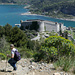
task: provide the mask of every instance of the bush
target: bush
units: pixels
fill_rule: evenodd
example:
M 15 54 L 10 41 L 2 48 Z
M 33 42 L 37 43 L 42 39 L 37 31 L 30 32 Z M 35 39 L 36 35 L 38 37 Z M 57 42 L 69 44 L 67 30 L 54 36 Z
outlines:
M 39 62 L 40 61 L 46 61 L 47 57 L 46 59 L 46 53 L 42 51 L 40 51 L 36 52 L 33 56 L 35 61 Z
M 6 58 L 5 54 L 1 53 L 0 54 L 0 58 L 1 60 L 5 60 Z
M 5 55 L 11 52 L 9 49 L 10 49 L 10 46 L 8 42 L 6 40 L 4 35 L 1 39 L 0 37 L 0 53 L 3 53 Z M 2 56 L 1 55 L 1 57 L 2 57 Z
M 73 73 L 75 74 L 75 66 L 73 69 Z
M 26 48 L 28 47 L 25 46 L 23 47 L 19 47 L 17 48 L 20 53 L 22 58 L 31 58 L 33 56 L 34 52 L 31 50 Z
M 51 62 L 50 61 L 52 62 L 55 58 L 57 55 L 57 49 L 54 47 L 52 47 L 48 48 L 50 47 L 41 46 L 41 50 L 43 50 L 44 51 L 46 55 L 44 56 L 48 57 L 46 59 L 47 62 Z M 44 59 L 45 59 L 45 58 L 44 57 Z
M 27 43 L 27 48 L 29 49 L 38 51 L 39 50 L 41 45 L 40 44 L 38 41 L 33 41 L 29 40 Z
M 42 45 L 49 48 L 52 47 L 52 46 L 56 48 L 57 50 L 58 55 L 59 55 L 63 56 L 64 54 L 67 55 L 74 55 L 75 51 L 75 47 L 71 41 L 59 36 L 50 36 L 50 37 L 46 39 L 44 45 Z
M 53 61 L 55 61 L 61 57 L 65 55 L 66 56 L 71 56 L 69 55 L 74 56 L 75 52 L 75 47 L 70 40 L 64 38 L 59 36 L 50 36 L 50 37 L 45 39 L 45 43 L 43 43 L 40 49 L 42 51 L 47 55 L 45 55 L 46 57 L 44 58 L 48 59 L 45 61 L 50 62 L 50 60 Z M 43 58 L 42 57 L 42 59 L 43 59 Z

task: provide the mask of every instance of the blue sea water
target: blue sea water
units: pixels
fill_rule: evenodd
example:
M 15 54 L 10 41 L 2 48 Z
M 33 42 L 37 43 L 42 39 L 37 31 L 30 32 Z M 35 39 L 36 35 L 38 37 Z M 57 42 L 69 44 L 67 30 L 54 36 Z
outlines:
M 20 24 L 20 20 L 24 20 L 23 21 L 30 19 L 38 19 L 51 21 L 56 22 L 63 23 L 65 26 L 70 27 L 68 26 L 75 27 L 75 21 L 69 21 L 57 19 L 44 16 L 36 15 L 21 15 L 21 13 L 24 13 L 30 11 L 28 9 L 24 9 L 24 5 L 0 5 L 0 25 L 4 26 L 5 25 L 8 23 L 13 27 L 16 25 L 14 24 Z

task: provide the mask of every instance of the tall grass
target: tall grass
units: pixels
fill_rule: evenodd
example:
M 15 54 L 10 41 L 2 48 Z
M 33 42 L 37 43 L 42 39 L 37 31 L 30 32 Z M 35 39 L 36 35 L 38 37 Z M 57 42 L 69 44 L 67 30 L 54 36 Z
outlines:
M 65 71 L 69 71 L 73 66 L 73 60 L 70 58 L 66 57 L 64 61 L 63 70 Z
M 61 67 L 63 71 L 67 71 L 66 72 L 70 70 L 71 68 L 75 66 L 75 61 L 74 57 L 68 56 L 70 57 L 64 57 L 66 56 L 62 57 L 59 59 L 54 63 L 55 69 L 58 69 L 56 68 Z

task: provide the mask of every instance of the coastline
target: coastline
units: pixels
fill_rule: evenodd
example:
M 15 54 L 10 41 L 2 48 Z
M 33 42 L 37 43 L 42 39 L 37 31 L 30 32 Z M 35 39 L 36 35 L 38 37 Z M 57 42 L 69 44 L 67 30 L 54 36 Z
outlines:
M 43 16 L 45 15 L 33 14 L 31 12 L 27 12 L 25 13 L 21 13 L 21 15 L 36 15 Z
M 54 18 L 51 16 L 42 15 L 36 14 L 32 14 L 31 12 L 27 12 L 25 13 L 21 13 L 21 15 L 34 15 L 38 16 L 36 15 L 42 16 Z M 71 19 L 65 18 L 56 18 L 54 19 L 59 19 L 69 21 L 75 21 L 75 18 Z
M 9 3 L 0 3 L 0 5 L 17 5 L 19 4 Z
M 49 17 L 62 20 L 71 21 L 75 21 L 75 16 L 73 19 L 63 18 L 57 18 L 50 16 L 43 15 L 37 14 L 32 14 L 31 12 L 27 12 L 25 13 L 21 13 L 21 15 L 34 15 L 38 16 L 36 15 L 42 16 Z M 0 3 L 0 5 L 17 5 L 19 4 L 9 3 Z M 23 8 L 26 9 L 30 7 L 30 5 L 28 5 Z

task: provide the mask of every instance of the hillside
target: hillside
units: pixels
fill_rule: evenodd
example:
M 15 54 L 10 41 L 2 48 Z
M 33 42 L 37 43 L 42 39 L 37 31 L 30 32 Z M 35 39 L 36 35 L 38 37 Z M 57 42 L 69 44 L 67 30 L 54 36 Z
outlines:
M 45 15 L 46 15 L 58 18 L 62 18 L 66 17 L 69 18 L 73 18 L 75 15 L 75 0 L 0 0 L 0 3 L 10 3 L 23 4 L 30 4 L 31 5 L 30 10 L 32 13 L 40 14 Z
M 0 0 L 0 3 L 9 3 L 20 4 L 25 4 L 29 2 L 30 1 L 24 0 Z
M 55 17 L 68 17 L 72 18 L 71 14 L 72 15 L 75 16 L 75 0 L 39 0 L 37 1 L 30 1 L 33 3 L 32 8 L 36 8 L 35 9 L 31 9 L 32 12 L 35 13 L 43 14 Z
M 17 3 L 13 0 L 0 0 L 0 3 Z

